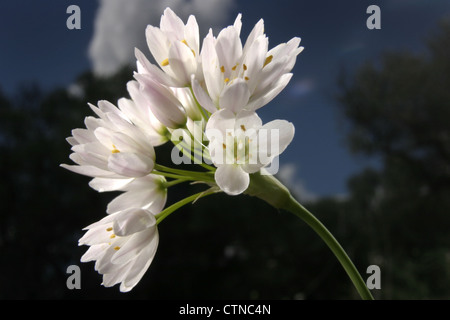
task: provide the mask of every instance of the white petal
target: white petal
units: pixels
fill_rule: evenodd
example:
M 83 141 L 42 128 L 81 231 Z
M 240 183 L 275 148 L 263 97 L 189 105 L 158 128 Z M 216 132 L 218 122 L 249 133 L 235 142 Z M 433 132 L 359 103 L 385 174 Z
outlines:
M 274 120 L 264 125 L 259 131 L 258 142 L 258 146 L 259 158 L 262 163 L 267 164 L 275 157 L 282 153 L 290 143 L 294 137 L 295 129 L 294 125 L 286 120 Z
M 218 100 L 221 92 L 224 85 L 224 77 L 220 69 L 219 60 L 215 47 L 215 40 L 211 33 L 204 39 L 203 43 L 201 55 L 203 69 L 206 87 L 209 94 L 214 104 L 218 106 Z
M 125 192 L 116 197 L 108 204 L 107 209 L 107 213 L 110 214 L 126 210 L 130 208 L 143 208 L 147 209 L 152 203 L 159 200 L 159 198 L 164 197 L 164 194 L 150 191 L 152 190 L 145 189 L 141 190 L 137 189 Z M 152 212 L 156 214 L 160 212 Z
M 246 53 L 243 63 L 247 66 L 247 71 L 244 73 L 248 80 L 246 82 L 248 85 L 250 93 L 253 92 L 261 80 L 261 74 L 262 70 L 266 57 L 268 46 L 268 39 L 263 35 L 261 35 L 250 45 Z
M 75 138 L 78 143 L 78 144 L 82 144 L 91 142 L 96 139 L 95 138 L 95 137 L 92 132 L 92 131 L 85 129 L 75 129 L 71 131 L 73 138 Z
M 262 121 L 260 117 L 258 116 L 256 112 L 251 111 L 243 110 L 236 115 L 236 120 L 234 129 L 236 130 L 234 131 L 246 131 L 251 129 L 256 130 L 254 131 L 259 130 L 262 126 Z
M 234 132 L 236 120 L 236 116 L 231 110 L 227 109 L 223 109 L 218 111 L 211 115 L 206 126 L 205 133 L 206 137 L 210 140 L 219 139 L 221 139 L 224 143 L 227 132 Z
M 243 109 L 247 104 L 249 100 L 250 96 L 250 92 L 247 83 L 242 79 L 239 78 L 235 80 L 231 84 L 227 85 L 220 96 L 219 101 L 220 108 L 224 109 L 228 109 L 235 113 L 237 113 Z
M 136 233 L 129 237 L 129 238 L 112 257 L 111 262 L 115 264 L 121 264 L 126 263 L 132 259 L 136 258 L 139 253 L 148 245 L 151 244 L 151 240 L 155 235 L 156 225 L 146 230 Z
M 190 15 L 186 24 L 184 31 L 184 36 L 186 41 L 190 48 L 191 49 L 193 50 L 195 55 L 198 56 L 199 52 L 199 29 L 195 16 L 191 15 Z
M 135 74 L 135 77 L 141 85 L 141 91 L 145 98 L 149 107 L 151 108 L 152 112 L 159 121 L 168 127 L 176 129 L 181 125 L 185 124 L 186 120 L 186 115 L 180 103 L 169 89 L 147 76 L 143 75 Z
M 106 249 L 109 246 L 106 242 L 102 244 L 90 246 L 86 252 L 83 255 L 80 260 L 82 262 L 88 262 L 96 260 L 100 258 L 103 254 Z
M 89 165 L 77 166 L 79 165 L 73 165 L 61 164 L 60 166 L 75 173 L 91 177 L 104 177 L 113 176 L 114 174 L 113 172 L 109 171 L 103 170 L 95 166 Z
M 111 155 L 108 160 L 108 168 L 112 171 L 118 174 L 122 175 L 126 177 L 141 177 L 146 175 L 150 173 L 153 169 L 154 165 L 154 161 L 150 158 L 141 154 L 129 153 L 120 152 Z
M 242 20 L 241 22 L 242 15 L 243 14 L 239 13 L 236 18 L 233 25 L 236 30 L 236 31 L 239 36 L 241 31 L 242 25 Z
M 127 185 L 135 179 L 133 178 L 128 179 L 124 179 L 104 178 L 96 177 L 89 182 L 89 186 L 95 190 L 99 192 L 104 192 L 120 190 L 124 188 Z
M 244 52 L 243 54 L 245 55 L 248 49 L 253 43 L 255 40 L 255 39 L 264 34 L 264 23 L 263 19 L 260 19 L 256 24 L 252 30 L 247 38 L 246 42 L 244 46 Z
M 156 220 L 154 215 L 148 211 L 140 209 L 130 209 L 120 213 L 114 221 L 113 229 L 115 234 L 120 237 L 124 236 L 128 236 L 133 234 L 144 230 L 156 224 Z
M 211 98 L 206 92 L 200 85 L 193 75 L 191 83 L 194 94 L 199 104 L 205 109 L 211 113 L 213 113 L 217 111 L 218 110 L 211 99 Z
M 181 42 L 173 42 L 169 52 L 168 58 L 169 60 L 169 64 L 174 73 L 182 84 L 186 86 L 190 83 L 191 79 L 191 75 L 196 74 L 196 62 L 193 54 L 191 50 L 188 46 Z
M 225 72 L 231 72 L 231 69 L 239 62 L 242 55 L 242 44 L 236 29 L 232 25 L 220 31 L 217 38 L 216 47 L 217 54 L 221 65 L 225 68 Z
M 149 74 L 153 78 L 159 82 L 165 85 L 170 86 L 178 86 L 181 84 L 171 77 L 154 64 L 150 63 L 142 52 L 136 48 L 135 51 L 135 55 L 137 59 L 137 67 L 139 73 Z M 168 49 L 167 51 L 167 57 L 168 55 Z
M 122 282 L 125 278 L 127 274 L 132 266 L 132 265 L 133 264 L 130 263 L 122 265 L 117 265 L 114 271 L 103 275 L 103 280 L 102 285 L 106 287 L 111 287 L 117 284 Z
M 250 181 L 249 174 L 244 171 L 239 165 L 228 164 L 218 167 L 215 173 L 215 180 L 220 189 L 226 193 L 230 195 L 236 195 L 240 194 L 245 191 L 248 187 Z
M 281 76 L 276 82 L 273 86 L 271 86 L 269 91 L 260 92 L 259 94 L 252 97 L 246 108 L 248 110 L 256 110 L 264 106 L 274 99 L 287 85 L 292 77 L 292 73 L 288 73 Z
M 184 34 L 184 24 L 182 20 L 169 8 L 166 8 L 163 15 L 162 15 L 160 23 L 160 27 L 163 32 L 168 33 L 175 35 L 180 35 L 180 36 Z
M 136 258 L 131 268 L 128 272 L 125 280 L 121 284 L 120 288 L 121 292 L 127 292 L 131 290 L 141 279 L 149 267 L 153 260 L 157 250 L 159 242 L 159 238 L 158 229 L 154 228 L 153 234 L 150 241 L 147 245 L 140 253 Z
M 147 43 L 151 53 L 155 59 L 157 64 L 160 66 L 163 61 L 168 58 L 168 54 L 170 43 L 165 34 L 159 28 L 149 25 L 146 29 L 146 37 Z

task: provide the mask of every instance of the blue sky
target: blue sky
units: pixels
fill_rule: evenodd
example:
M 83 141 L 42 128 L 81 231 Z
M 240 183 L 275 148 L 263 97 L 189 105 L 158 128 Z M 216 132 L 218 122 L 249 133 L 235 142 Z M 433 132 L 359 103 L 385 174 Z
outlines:
M 143 26 L 147 24 L 159 25 L 159 17 L 166 6 L 170 6 L 184 18 L 190 13 L 197 14 L 203 32 L 213 24 L 217 28 L 232 24 L 237 13 L 243 13 L 243 26 L 242 35 L 246 36 L 256 22 L 262 17 L 265 22 L 265 29 L 271 47 L 297 36 L 301 38 L 305 50 L 299 55 L 292 80 L 287 89 L 272 102 L 261 110 L 261 116 L 265 122 L 278 118 L 292 121 L 296 127 L 296 135 L 293 142 L 280 158 L 280 163 L 285 166 L 284 176 L 288 177 L 294 188 L 306 195 L 342 195 L 346 193 L 346 181 L 349 176 L 358 172 L 366 165 L 377 163 L 372 159 L 359 158 L 349 154 L 343 142 L 343 133 L 338 124 L 336 104 L 332 97 L 336 92 L 336 79 L 339 69 L 344 67 L 350 71 L 367 60 L 376 60 L 385 50 L 404 50 L 418 52 L 424 52 L 424 41 L 436 28 L 437 21 L 450 15 L 450 0 L 405 0 L 373 1 L 350 0 L 340 1 L 289 1 L 209 0 L 147 0 L 121 1 L 128 6 L 126 10 L 112 4 L 121 0 L 87 1 L 47 0 L 43 1 L 22 0 L 18 1 L 3 1 L 0 5 L 0 87 L 6 94 L 12 94 L 19 84 L 34 81 L 47 90 L 57 87 L 68 87 L 80 73 L 96 66 L 105 67 L 105 56 L 109 57 L 109 68 L 120 62 L 138 45 L 141 50 L 145 39 Z M 367 15 L 366 10 L 370 4 L 377 4 L 381 10 L 381 30 L 369 30 L 366 26 Z M 74 4 L 81 8 L 81 30 L 70 30 L 66 28 L 67 7 Z M 95 41 L 97 50 L 92 49 Z

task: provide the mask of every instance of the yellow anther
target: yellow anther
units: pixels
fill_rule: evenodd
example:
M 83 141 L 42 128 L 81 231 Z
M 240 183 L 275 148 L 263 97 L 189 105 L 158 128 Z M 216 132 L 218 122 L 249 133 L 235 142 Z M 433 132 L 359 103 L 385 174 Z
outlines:
M 186 40 L 184 38 L 181 42 L 185 44 L 186 45 L 188 45 Z
M 161 62 L 161 66 L 165 66 L 169 65 L 169 61 L 170 60 L 166 59 Z
M 246 76 L 244 79 L 247 81 L 249 80 L 249 77 Z
M 232 67 L 232 70 L 235 71 L 237 67 L 237 63 L 236 65 Z
M 246 129 L 244 125 L 240 125 L 241 129 L 244 131 L 246 131 Z
M 226 144 L 223 143 L 223 149 L 226 149 Z
M 120 151 L 115 147 L 117 146 L 113 145 L 113 149 L 110 151 L 113 153 L 120 153 Z
M 245 72 L 247 69 L 247 68 L 246 64 L 243 64 L 243 68 Z
M 225 71 L 225 70 L 224 66 L 221 66 L 220 69 L 223 74 Z
M 108 231 L 108 232 L 113 230 L 113 228 L 111 227 L 107 228 L 106 231 Z
M 117 235 L 113 234 L 109 237 L 112 239 L 116 237 L 116 236 Z
M 114 247 L 114 251 L 115 249 L 116 251 L 120 249 L 120 248 L 121 247 L 118 246 Z
M 271 55 L 267 57 L 264 63 L 263 68 L 272 61 L 273 57 L 273 55 Z
M 225 83 L 227 83 L 231 80 L 228 78 L 226 78 L 224 79 Z

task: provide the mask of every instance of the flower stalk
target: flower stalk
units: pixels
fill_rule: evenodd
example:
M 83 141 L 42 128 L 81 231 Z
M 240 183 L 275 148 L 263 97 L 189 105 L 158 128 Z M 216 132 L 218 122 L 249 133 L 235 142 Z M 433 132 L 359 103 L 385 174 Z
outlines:
M 257 197 L 267 202 L 278 209 L 288 211 L 301 219 L 319 235 L 336 257 L 348 275 L 360 296 L 363 300 L 372 300 L 374 299 L 357 269 L 341 245 L 328 229 L 323 225 L 321 221 L 303 206 L 291 195 L 289 191 L 281 182 L 271 175 L 264 175 L 258 173 L 251 175 L 251 182 L 246 194 Z

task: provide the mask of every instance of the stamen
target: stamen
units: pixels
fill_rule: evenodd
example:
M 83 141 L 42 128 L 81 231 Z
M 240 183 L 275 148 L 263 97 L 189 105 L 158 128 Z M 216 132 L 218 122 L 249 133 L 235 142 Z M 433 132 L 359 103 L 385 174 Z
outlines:
M 228 78 L 226 78 L 224 79 L 225 83 L 227 83 L 231 80 Z
M 244 79 L 247 81 L 249 80 L 249 77 L 246 76 Z
M 115 147 L 117 146 L 113 145 L 113 149 L 110 151 L 114 154 L 115 153 L 120 153 L 120 151 Z
M 169 61 L 168 58 L 166 59 L 161 62 L 161 66 L 165 66 L 169 65 Z
M 245 72 L 247 69 L 247 68 L 246 64 L 243 64 L 243 68 Z
M 237 63 L 236 65 L 232 67 L 232 70 L 235 71 L 237 67 Z
M 226 149 L 226 145 L 227 144 L 223 143 L 223 149 Z
M 221 66 L 220 69 L 223 74 L 225 71 L 225 70 L 224 66 Z
M 187 42 L 184 38 L 181 42 L 188 46 Z
M 114 250 L 118 251 L 120 248 L 121 247 L 118 246 L 114 247 Z
M 113 228 L 111 227 L 107 228 L 106 231 L 108 231 L 108 232 L 113 230 Z
M 116 237 L 115 233 L 114 235 L 113 233 L 110 237 L 110 239 L 112 239 Z
M 264 63 L 263 68 L 272 61 L 273 57 L 273 55 L 271 55 L 267 57 Z
M 244 131 L 246 131 L 246 129 L 244 125 L 240 125 L 241 129 Z

